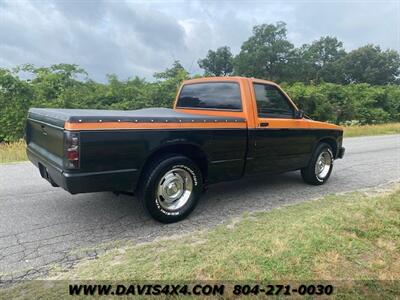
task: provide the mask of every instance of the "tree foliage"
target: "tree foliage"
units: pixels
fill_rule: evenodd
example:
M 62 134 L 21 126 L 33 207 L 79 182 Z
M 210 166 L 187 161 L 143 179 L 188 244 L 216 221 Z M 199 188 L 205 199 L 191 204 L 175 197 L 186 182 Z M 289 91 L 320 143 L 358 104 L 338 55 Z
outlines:
M 260 78 L 268 78 L 271 80 L 278 80 L 285 77 L 288 71 L 288 65 L 291 60 L 291 56 L 294 46 L 286 39 L 286 24 L 282 22 L 278 22 L 276 25 L 270 24 L 265 24 L 253 27 L 253 35 L 246 41 L 242 44 L 240 53 L 235 58 L 235 74 Z
M 155 75 L 157 79 L 154 83 L 137 77 L 126 80 L 121 80 L 115 75 L 109 73 L 107 83 L 98 83 L 88 79 L 78 81 L 77 77 L 86 73 L 75 66 L 71 66 L 71 71 L 65 72 L 54 66 L 37 68 L 31 65 L 22 69 L 30 74 L 29 79 L 21 79 L 15 70 L 0 69 L 0 141 L 11 141 L 22 137 L 25 120 L 29 107 L 78 108 L 111 109 L 131 110 L 146 107 L 172 107 L 176 92 L 181 82 L 189 77 L 188 73 L 179 62 L 174 62 L 172 67 Z M 356 120 L 361 123 L 381 123 L 391 121 L 400 121 L 400 86 L 394 84 L 382 86 L 374 86 L 365 83 L 344 85 L 325 83 L 311 85 L 298 82 L 293 84 L 284 84 L 284 88 L 296 103 L 309 115 L 316 120 L 329 121 L 336 123 L 344 123 L 351 120 Z
M 138 77 L 125 80 L 121 80 L 114 74 L 107 74 L 107 83 L 98 83 L 88 78 L 84 70 L 75 65 L 61 64 L 48 67 L 36 67 L 32 65 L 23 65 L 12 70 L 0 69 L 0 141 L 12 141 L 22 137 L 27 112 L 30 107 L 112 109 L 129 110 L 157 106 L 172 107 L 178 87 L 183 80 L 189 79 L 189 75 L 179 61 L 175 61 L 172 66 L 163 72 L 154 74 L 156 81 L 152 83 Z M 19 72 L 23 72 L 29 79 L 20 79 Z
M 322 37 L 318 40 L 297 48 L 287 40 L 287 32 L 285 23 L 279 22 L 275 24 L 265 24 L 254 27 L 252 36 L 242 44 L 240 52 L 234 58 L 229 47 L 221 47 L 214 51 L 210 50 L 205 58 L 199 60 L 199 64 L 208 76 L 223 76 L 232 74 L 271 80 L 283 83 L 284 87 L 293 100 L 313 118 L 317 120 L 345 123 L 354 120 L 360 123 L 380 123 L 392 121 L 400 121 L 400 60 L 399 53 L 393 50 L 382 51 L 377 45 L 367 45 L 346 53 L 341 42 L 334 37 Z M 146 107 L 172 107 L 176 92 L 182 81 L 191 77 L 179 61 L 175 61 L 169 69 L 154 74 L 155 81 L 150 82 L 136 76 L 123 81 L 113 74 L 108 74 L 106 83 L 99 83 L 91 80 L 85 70 L 74 64 L 58 64 L 47 67 L 38 67 L 28 64 L 11 69 L 0 68 L 0 142 L 16 140 L 22 137 L 25 120 L 29 107 L 112 109 L 130 110 Z
M 296 75 L 291 77 L 296 81 L 311 82 L 336 82 L 340 81 L 340 73 L 337 67 L 337 61 L 346 55 L 346 53 L 343 47 L 343 43 L 339 41 L 334 37 L 327 36 L 322 38 L 309 44 L 304 44 L 297 52 L 297 65 L 292 67 L 291 68 Z
M 343 83 L 365 83 L 381 85 L 389 83 L 394 83 L 400 75 L 400 57 L 398 52 L 391 50 L 382 51 L 379 46 L 367 45 L 352 51 L 342 58 L 338 63 L 344 75 Z
M 298 48 L 288 41 L 286 24 L 282 22 L 274 24 L 264 24 L 254 27 L 252 36 L 242 44 L 240 52 L 234 57 L 229 53 L 227 61 L 233 60 L 233 72 L 229 67 L 229 73 L 224 71 L 219 62 L 223 60 L 222 49 L 230 49 L 225 46 L 216 51 L 210 50 L 205 58 L 198 60 L 199 66 L 204 69 L 206 76 L 224 76 L 232 72 L 237 75 L 271 80 L 279 82 L 289 82 L 320 83 L 325 82 L 345 84 L 356 83 L 368 83 L 374 85 L 381 85 L 400 82 L 400 57 L 398 52 L 394 50 L 382 51 L 378 45 L 367 45 L 346 53 L 342 42 L 335 37 L 329 36 L 322 37 L 310 44 L 305 44 Z
M 359 84 L 344 85 L 329 83 L 324 83 L 316 85 L 307 85 L 303 83 L 296 83 L 289 85 L 284 85 L 284 89 L 300 108 L 304 110 L 308 116 L 316 120 L 327 121 L 338 124 L 344 124 L 350 121 L 355 121 L 361 124 L 369 124 L 391 122 L 396 122 L 400 121 L 400 101 L 398 101 L 400 94 L 400 85 L 373 86 L 365 83 Z
M 226 76 L 232 73 L 233 69 L 233 56 L 231 52 L 229 47 L 225 46 L 219 48 L 215 51 L 209 50 L 206 58 L 198 60 L 198 63 L 201 68 L 205 70 L 205 76 Z

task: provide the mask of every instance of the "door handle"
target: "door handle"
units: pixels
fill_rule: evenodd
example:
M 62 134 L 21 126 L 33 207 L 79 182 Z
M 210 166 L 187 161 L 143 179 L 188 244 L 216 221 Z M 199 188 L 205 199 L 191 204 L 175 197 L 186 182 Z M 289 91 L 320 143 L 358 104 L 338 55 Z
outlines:
M 263 122 L 258 125 L 261 127 L 268 127 L 269 125 L 269 123 L 267 122 Z

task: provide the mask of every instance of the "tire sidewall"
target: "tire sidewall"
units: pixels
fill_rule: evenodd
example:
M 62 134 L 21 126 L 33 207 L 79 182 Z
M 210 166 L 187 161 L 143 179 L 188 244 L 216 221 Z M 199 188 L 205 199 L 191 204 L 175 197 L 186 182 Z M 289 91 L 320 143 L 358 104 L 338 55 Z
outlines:
M 202 190 L 202 175 L 200 170 L 193 161 L 183 156 L 174 156 L 161 161 L 151 172 L 143 193 L 143 200 L 146 210 L 156 219 L 161 222 L 168 223 L 175 222 L 183 219 L 192 212 L 196 205 Z M 156 191 L 160 180 L 166 173 L 175 168 L 180 168 L 186 170 L 192 178 L 193 184 L 193 190 L 186 204 L 180 209 L 173 211 L 166 210 L 160 205 L 159 200 L 156 195 Z
M 334 158 L 332 150 L 330 146 L 326 144 L 322 144 L 316 149 L 315 154 L 315 155 L 313 158 L 312 164 L 311 166 L 314 173 L 315 180 L 318 184 L 322 184 L 326 182 L 329 178 L 333 169 L 334 159 Z M 324 150 L 327 150 L 331 157 L 331 161 L 332 160 L 330 168 L 326 176 L 322 179 L 317 176 L 317 174 L 315 174 L 315 165 L 319 156 Z

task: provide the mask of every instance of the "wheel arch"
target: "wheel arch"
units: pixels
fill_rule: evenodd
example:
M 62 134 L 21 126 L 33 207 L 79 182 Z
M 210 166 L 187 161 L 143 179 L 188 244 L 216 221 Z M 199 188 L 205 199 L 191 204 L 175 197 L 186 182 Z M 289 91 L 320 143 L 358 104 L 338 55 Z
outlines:
M 321 138 L 315 143 L 313 151 L 314 151 L 317 146 L 321 143 L 325 143 L 329 145 L 332 149 L 334 156 L 335 160 L 337 158 L 338 152 L 338 144 L 335 138 L 333 137 L 324 137 L 322 138 Z
M 150 153 L 146 158 L 143 164 L 140 169 L 139 176 L 139 180 L 140 180 L 146 169 L 154 160 L 163 155 L 174 154 L 182 155 L 187 157 L 194 161 L 197 165 L 202 173 L 203 181 L 204 182 L 206 181 L 208 174 L 208 159 L 206 153 L 202 150 L 200 146 L 190 143 L 172 143 L 174 144 L 169 144 L 159 147 Z

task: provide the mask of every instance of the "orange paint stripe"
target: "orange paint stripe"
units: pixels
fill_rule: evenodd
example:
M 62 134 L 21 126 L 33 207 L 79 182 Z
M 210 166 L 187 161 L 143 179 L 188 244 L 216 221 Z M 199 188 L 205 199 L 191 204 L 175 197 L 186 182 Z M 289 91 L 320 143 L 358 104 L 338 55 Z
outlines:
M 246 128 L 247 126 L 245 122 L 223 122 L 203 123 L 199 122 L 187 123 L 143 123 L 121 122 L 115 122 L 93 123 L 76 123 L 66 122 L 64 126 L 65 130 L 98 130 L 121 129 L 176 129 L 197 128 L 201 129 L 205 128 L 209 129 L 230 128 L 236 129 L 237 128 Z
M 343 131 L 343 127 L 333 124 L 324 122 L 320 122 L 311 120 L 308 120 L 309 128 L 316 129 L 327 129 L 338 130 Z

